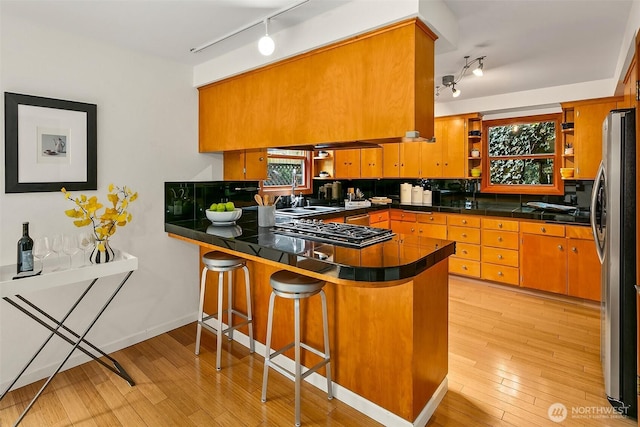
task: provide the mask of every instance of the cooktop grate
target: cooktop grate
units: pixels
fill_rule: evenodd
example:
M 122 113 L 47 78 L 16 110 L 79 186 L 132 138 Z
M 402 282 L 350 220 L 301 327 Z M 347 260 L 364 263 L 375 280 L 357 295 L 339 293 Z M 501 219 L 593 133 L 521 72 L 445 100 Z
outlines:
M 273 228 L 274 232 L 291 236 L 324 242 L 332 243 L 337 245 L 360 248 L 391 239 L 394 233 L 390 230 L 350 224 L 336 223 L 326 223 L 316 220 L 300 220 L 289 222 L 276 224 Z

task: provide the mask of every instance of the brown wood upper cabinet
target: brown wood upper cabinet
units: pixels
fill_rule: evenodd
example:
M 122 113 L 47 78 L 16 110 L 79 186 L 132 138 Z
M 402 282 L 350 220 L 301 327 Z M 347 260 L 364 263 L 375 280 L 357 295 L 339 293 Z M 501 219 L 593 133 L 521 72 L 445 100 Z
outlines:
M 400 138 L 408 131 L 415 130 L 428 137 L 433 135 L 434 79 L 434 41 L 436 37 L 419 19 L 413 18 L 288 59 L 199 88 L 199 152 L 227 151 L 234 149 L 277 147 L 333 142 Z
M 421 154 L 422 160 L 422 177 L 429 178 L 463 178 L 469 175 L 467 170 L 468 146 L 468 120 L 471 118 L 477 119 L 480 115 L 475 114 L 473 115 L 440 117 L 435 119 L 434 129 L 436 140 L 434 143 L 423 143 Z
M 565 167 L 574 167 L 574 179 L 595 179 L 596 174 L 602 157 L 602 124 L 609 111 L 616 108 L 618 101 L 623 102 L 623 97 L 596 99 L 562 104 L 565 117 L 572 117 L 567 113 L 572 111 L 574 123 L 573 131 L 567 130 L 573 133 L 573 166 L 570 161 L 565 161 Z M 569 137 L 564 138 L 569 141 Z
M 224 180 L 263 180 L 267 179 L 267 149 L 256 149 L 254 150 L 240 150 L 228 151 L 224 153 Z
M 335 177 L 341 179 L 347 179 L 358 178 L 360 177 L 361 155 L 361 149 L 347 149 L 345 150 L 335 150 L 334 155 Z
M 383 177 L 388 178 L 421 178 L 421 146 L 425 142 L 402 142 L 400 143 L 392 143 L 382 144 L 383 166 Z

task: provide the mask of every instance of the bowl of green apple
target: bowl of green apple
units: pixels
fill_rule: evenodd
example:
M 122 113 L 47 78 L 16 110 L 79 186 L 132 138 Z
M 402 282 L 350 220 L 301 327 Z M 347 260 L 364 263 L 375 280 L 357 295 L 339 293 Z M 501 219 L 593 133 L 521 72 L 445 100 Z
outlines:
M 224 203 L 214 203 L 205 211 L 207 219 L 211 221 L 213 225 L 224 226 L 232 225 L 242 216 L 242 209 L 236 208 L 233 202 L 228 202 Z

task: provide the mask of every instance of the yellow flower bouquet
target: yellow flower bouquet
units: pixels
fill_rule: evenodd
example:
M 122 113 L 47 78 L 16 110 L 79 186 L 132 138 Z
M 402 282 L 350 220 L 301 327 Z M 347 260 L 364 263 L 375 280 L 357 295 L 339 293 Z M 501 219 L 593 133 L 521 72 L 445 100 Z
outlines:
M 82 194 L 74 199 L 71 194 L 64 187 L 61 190 L 65 197 L 75 203 L 76 207 L 65 211 L 66 216 L 74 218 L 73 224 L 79 227 L 83 227 L 89 225 L 93 226 L 94 234 L 97 249 L 103 253 L 105 250 L 105 243 L 116 231 L 118 227 L 122 227 L 132 220 L 132 215 L 127 210 L 129 204 L 137 199 L 138 195 L 126 186 L 122 188 L 109 184 L 107 198 L 111 206 L 105 206 L 99 202 L 96 196 L 88 197 Z M 104 207 L 104 211 L 100 214 L 98 211 Z

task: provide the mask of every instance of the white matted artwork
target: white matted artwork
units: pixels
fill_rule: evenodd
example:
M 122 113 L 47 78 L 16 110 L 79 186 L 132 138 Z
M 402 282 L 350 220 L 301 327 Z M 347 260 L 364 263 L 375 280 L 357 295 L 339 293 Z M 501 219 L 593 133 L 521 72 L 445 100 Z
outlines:
M 54 129 L 38 127 L 37 130 L 37 139 L 38 147 L 36 159 L 37 163 L 69 164 L 71 148 L 69 146 L 69 129 Z
M 58 191 L 64 186 L 68 190 L 91 190 L 97 188 L 97 144 L 96 105 L 84 103 L 5 92 L 5 116 L 6 130 L 5 153 L 5 193 L 25 192 Z

